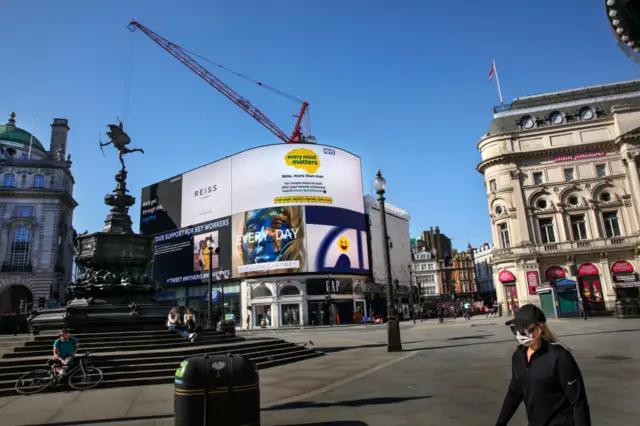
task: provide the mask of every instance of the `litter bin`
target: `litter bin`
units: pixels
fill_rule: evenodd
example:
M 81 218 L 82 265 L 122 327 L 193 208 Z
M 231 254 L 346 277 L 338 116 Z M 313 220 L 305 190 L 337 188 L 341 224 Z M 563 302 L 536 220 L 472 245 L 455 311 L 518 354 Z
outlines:
M 208 355 L 192 357 L 182 362 L 175 374 L 174 401 L 174 410 L 175 426 L 260 426 L 260 409 L 259 376 L 256 365 L 244 356 L 227 354 L 228 355 Z

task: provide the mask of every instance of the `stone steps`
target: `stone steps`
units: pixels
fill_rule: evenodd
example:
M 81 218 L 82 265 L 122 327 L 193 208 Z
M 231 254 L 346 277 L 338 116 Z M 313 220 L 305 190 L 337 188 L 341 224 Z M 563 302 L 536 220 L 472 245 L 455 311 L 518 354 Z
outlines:
M 264 368 L 291 363 L 323 355 L 304 346 L 279 339 L 270 338 L 246 340 L 240 337 L 230 337 L 216 332 L 212 339 L 191 343 L 177 336 L 166 339 L 167 331 L 155 333 L 161 341 L 145 338 L 132 345 L 130 341 L 139 339 L 142 335 L 122 333 L 120 339 L 121 343 L 116 347 L 101 346 L 96 348 L 93 358 L 94 364 L 104 372 L 104 380 L 100 387 L 110 387 L 173 383 L 175 371 L 183 360 L 194 355 L 209 354 L 223 355 L 228 353 L 244 355 L 256 362 L 259 368 Z M 41 350 L 39 346 L 34 350 L 5 354 L 0 361 L 0 396 L 14 395 L 15 381 L 24 373 L 40 368 L 46 368 L 46 361 L 51 357 L 51 347 L 54 336 L 47 339 L 38 339 L 48 348 Z M 89 349 L 98 342 L 83 344 L 80 336 L 80 354 Z M 68 390 L 67 386 L 63 385 L 54 390 Z

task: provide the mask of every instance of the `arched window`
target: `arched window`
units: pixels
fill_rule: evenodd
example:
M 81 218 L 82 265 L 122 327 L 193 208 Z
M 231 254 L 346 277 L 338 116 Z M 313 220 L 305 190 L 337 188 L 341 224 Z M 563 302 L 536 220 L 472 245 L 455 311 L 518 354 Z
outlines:
M 283 287 L 280 291 L 280 296 L 296 296 L 300 295 L 300 292 L 298 288 L 292 285 L 288 285 Z
M 251 297 L 253 298 L 268 297 L 272 297 L 273 295 L 271 291 L 270 291 L 268 287 L 262 285 L 253 289 Z
M 5 173 L 3 179 L 3 187 L 15 187 L 15 174 L 11 173 Z
M 10 257 L 11 269 L 14 271 L 27 271 L 30 264 L 30 253 L 31 231 L 26 227 L 19 227 L 13 231 L 11 243 L 11 253 Z
M 42 175 L 34 175 L 34 188 L 44 188 L 44 176 Z

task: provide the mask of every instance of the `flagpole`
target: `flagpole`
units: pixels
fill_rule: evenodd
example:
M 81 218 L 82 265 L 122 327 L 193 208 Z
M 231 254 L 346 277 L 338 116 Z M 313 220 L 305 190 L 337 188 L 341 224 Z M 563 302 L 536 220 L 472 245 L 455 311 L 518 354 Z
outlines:
M 35 118 L 34 116 L 33 122 L 33 126 L 30 139 L 29 145 L 28 156 L 28 160 L 30 160 L 32 149 L 33 134 L 35 131 Z
M 504 106 L 503 100 L 499 78 L 497 68 L 495 62 L 495 60 L 492 60 L 493 64 L 493 67 L 496 78 L 496 81 L 498 89 L 500 101 L 501 106 Z

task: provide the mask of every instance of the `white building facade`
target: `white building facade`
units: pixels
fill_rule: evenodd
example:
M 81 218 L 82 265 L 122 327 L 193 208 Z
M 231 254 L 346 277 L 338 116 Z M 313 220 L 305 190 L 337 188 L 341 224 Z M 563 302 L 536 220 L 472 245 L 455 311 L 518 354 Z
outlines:
M 440 295 L 440 288 L 441 288 L 439 276 L 437 269 L 438 262 L 434 255 L 427 251 L 419 251 L 415 250 L 413 254 L 412 267 L 412 279 L 413 285 L 418 287 L 421 297 L 436 297 Z
M 518 98 L 510 105 L 496 111 L 488 132 L 477 144 L 482 158 L 477 168 L 484 178 L 494 244 L 493 257 L 493 275 L 498 301 L 509 315 L 526 303 L 539 304 L 548 314 L 564 316 L 580 315 L 579 305 L 584 298 L 591 312 L 612 311 L 617 300 L 638 300 L 640 257 L 640 177 L 638 167 L 640 155 L 640 80 Z M 566 288 L 558 288 L 555 281 L 566 278 Z
M 492 265 L 493 259 L 493 254 L 494 244 L 485 243 L 474 250 L 474 256 L 475 270 L 477 285 L 478 296 L 484 301 L 486 305 L 490 305 L 496 300 L 496 293 L 493 278 L 493 269 Z
M 69 130 L 67 119 L 53 119 L 50 147 L 47 151 L 34 135 L 16 126 L 15 115 L 12 113 L 6 125 L 0 125 L 0 177 L 2 184 L 0 188 L 0 260 L 2 264 L 0 272 L 0 313 L 25 313 L 34 303 L 56 305 L 64 295 L 65 285 L 71 281 L 73 264 L 75 231 L 72 226 L 73 212 L 77 204 L 73 197 L 74 178 L 70 171 L 72 162 L 67 152 L 67 134 Z

